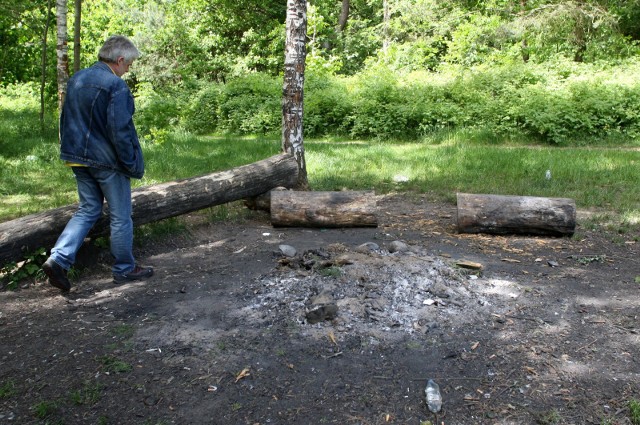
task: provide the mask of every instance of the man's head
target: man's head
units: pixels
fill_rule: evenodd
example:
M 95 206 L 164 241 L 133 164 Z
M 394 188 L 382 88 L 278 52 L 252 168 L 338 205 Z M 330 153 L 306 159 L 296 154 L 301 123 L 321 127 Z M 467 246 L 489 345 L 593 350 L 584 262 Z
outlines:
M 98 56 L 99 60 L 108 64 L 116 75 L 120 77 L 126 73 L 133 61 L 139 57 L 140 53 L 134 44 L 127 38 L 123 36 L 116 35 L 108 38 L 100 50 Z

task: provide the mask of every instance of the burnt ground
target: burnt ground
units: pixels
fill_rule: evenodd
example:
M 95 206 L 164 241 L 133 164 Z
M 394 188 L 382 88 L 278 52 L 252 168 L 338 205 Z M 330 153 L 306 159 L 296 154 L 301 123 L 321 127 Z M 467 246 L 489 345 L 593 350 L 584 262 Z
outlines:
M 603 228 L 587 228 L 584 211 L 579 213 L 577 233 L 573 238 L 473 235 L 455 233 L 455 205 L 431 202 L 426 196 L 391 195 L 378 197 L 380 227 L 355 229 L 272 228 L 267 213 L 253 212 L 235 220 L 213 223 L 196 214 L 185 231 L 137 247 L 140 262 L 154 266 L 157 274 L 147 282 L 116 286 L 111 282 L 106 252 L 97 252 L 97 263 L 77 279 L 66 297 L 42 281 L 24 284 L 20 290 L 0 292 L 0 424 L 424 424 L 632 424 L 629 401 L 640 399 L 640 282 L 639 234 L 611 232 Z M 444 405 L 436 418 L 425 406 L 424 389 L 428 378 L 439 383 Z M 295 257 L 283 257 L 279 248 L 283 243 L 297 249 Z M 461 261 L 482 264 L 482 270 L 460 267 Z

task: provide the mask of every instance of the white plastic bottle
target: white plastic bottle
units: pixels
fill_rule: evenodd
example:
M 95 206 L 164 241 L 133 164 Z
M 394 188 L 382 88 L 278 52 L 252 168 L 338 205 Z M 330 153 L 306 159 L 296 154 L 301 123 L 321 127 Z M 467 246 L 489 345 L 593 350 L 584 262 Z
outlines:
M 442 405 L 442 397 L 440 392 L 439 385 L 430 378 L 425 389 L 426 401 L 428 407 L 430 411 L 434 413 L 438 413 L 441 409 Z

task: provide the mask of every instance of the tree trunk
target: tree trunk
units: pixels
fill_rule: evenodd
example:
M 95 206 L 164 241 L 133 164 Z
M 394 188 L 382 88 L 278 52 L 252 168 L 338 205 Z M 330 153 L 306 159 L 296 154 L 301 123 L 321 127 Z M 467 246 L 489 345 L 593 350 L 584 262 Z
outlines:
M 51 6 L 51 0 L 48 0 L 47 3 L 45 15 L 45 23 L 42 40 L 41 74 L 40 89 L 40 112 L 39 116 L 41 128 L 44 128 L 45 100 L 46 69 L 47 67 L 47 44 L 49 28 L 50 24 Z
M 348 192 L 350 191 L 337 192 L 271 191 L 271 220 L 273 226 L 328 227 L 334 228 L 339 227 L 377 227 L 376 211 L 377 207 L 373 191 Z
M 308 190 L 308 184 L 303 141 L 303 95 L 306 49 L 306 31 L 307 21 L 305 0 L 288 0 L 287 7 L 284 81 L 283 88 L 283 99 L 282 150 L 294 156 L 298 164 L 297 182 L 297 189 Z
M 572 235 L 575 231 L 576 217 L 576 210 L 575 201 L 567 198 L 552 198 L 471 194 L 457 193 L 457 226 L 460 233 L 520 234 L 560 236 Z
M 81 6 L 82 0 L 74 0 L 74 60 L 74 73 L 79 71 L 81 66 L 81 60 L 80 56 L 81 50 Z
M 188 213 L 197 210 L 265 193 L 278 186 L 293 187 L 297 181 L 297 163 L 289 154 L 281 154 L 255 163 L 208 175 L 134 189 L 132 193 L 132 218 L 136 226 Z M 49 249 L 54 243 L 77 208 L 76 204 L 27 216 L 0 224 L 0 264 L 21 260 L 24 256 L 42 247 Z M 90 233 L 91 237 L 107 235 L 109 231 L 108 209 L 105 207 L 102 218 L 98 221 Z
M 521 46 L 522 58 L 524 63 L 528 63 L 530 59 L 530 50 L 528 45 L 528 41 L 525 34 L 521 42 Z M 520 11 L 523 16 L 526 12 L 527 2 L 527 0 L 520 0 Z
M 389 0 L 383 0 L 383 45 L 382 49 L 384 53 L 386 53 L 390 44 L 390 9 Z
M 350 0 L 342 0 L 341 11 L 338 22 L 338 26 L 337 26 L 336 30 L 338 33 L 343 32 L 346 27 L 348 21 L 350 9 Z
M 58 95 L 58 102 L 59 110 L 61 112 L 67 90 L 67 84 L 69 77 L 68 55 L 67 34 L 67 4 L 66 0 L 56 0 L 57 43 L 57 73 Z

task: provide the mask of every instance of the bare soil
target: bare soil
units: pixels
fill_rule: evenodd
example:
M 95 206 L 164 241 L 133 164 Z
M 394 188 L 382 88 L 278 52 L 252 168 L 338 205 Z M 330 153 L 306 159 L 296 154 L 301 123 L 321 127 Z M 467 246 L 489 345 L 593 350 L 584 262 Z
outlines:
M 97 262 L 75 282 L 72 291 L 64 296 L 45 282 L 31 283 L 16 291 L 0 292 L 0 424 L 425 424 L 632 424 L 628 401 L 640 399 L 640 283 L 639 235 L 583 227 L 585 211 L 580 213 L 576 237 L 564 238 L 456 234 L 454 205 L 432 202 L 427 196 L 389 195 L 378 197 L 380 225 L 376 228 L 344 229 L 272 228 L 267 213 L 255 212 L 232 222 L 209 223 L 194 215 L 186 232 L 136 248 L 141 264 L 155 266 L 156 275 L 148 281 L 117 286 L 112 283 L 105 251 L 89 252 Z M 439 383 L 444 405 L 436 416 L 426 408 L 424 389 L 428 378 Z M 280 253 L 280 244 L 294 247 L 298 254 L 289 258 Z M 479 263 L 483 269 L 464 268 L 465 263 Z

